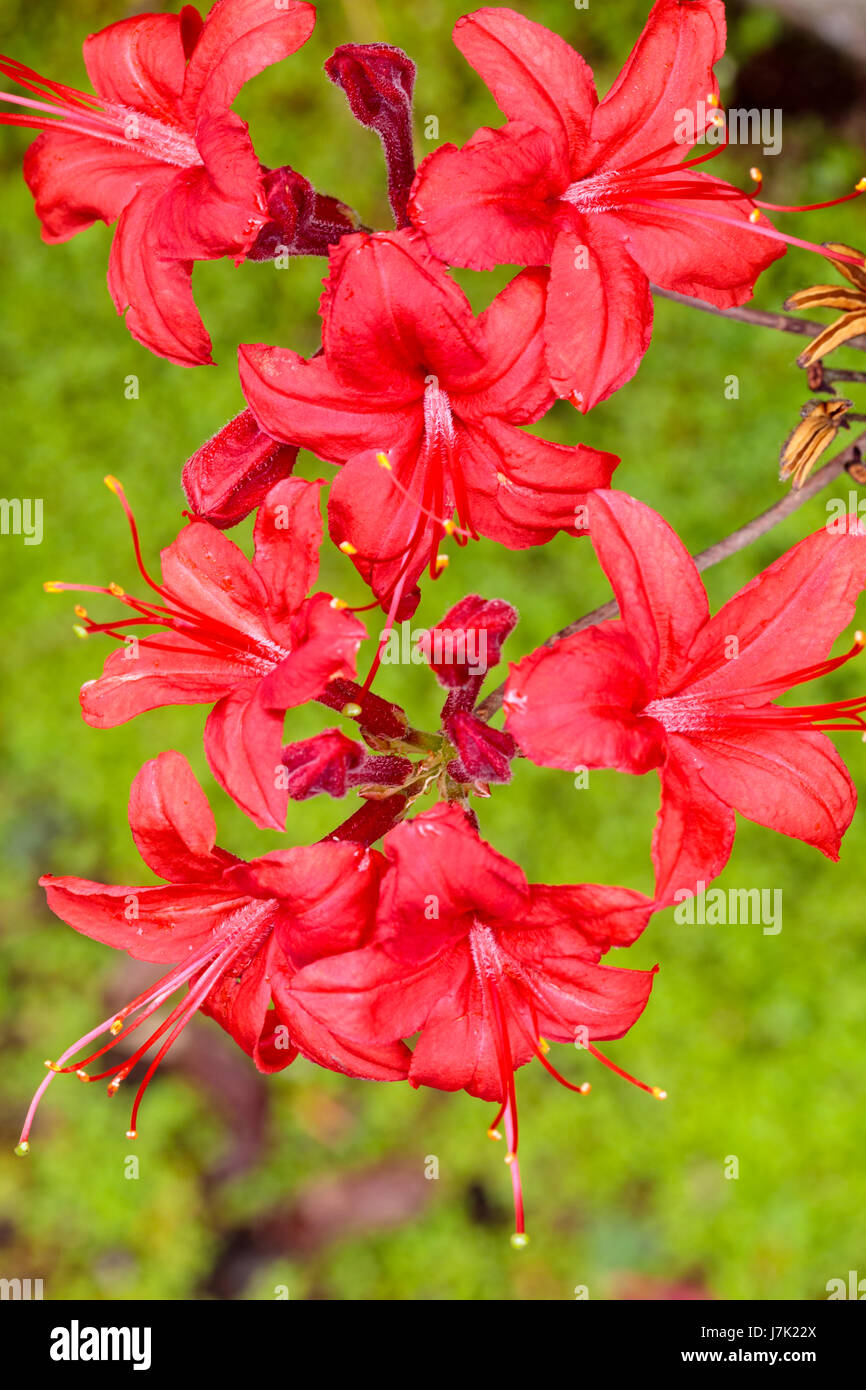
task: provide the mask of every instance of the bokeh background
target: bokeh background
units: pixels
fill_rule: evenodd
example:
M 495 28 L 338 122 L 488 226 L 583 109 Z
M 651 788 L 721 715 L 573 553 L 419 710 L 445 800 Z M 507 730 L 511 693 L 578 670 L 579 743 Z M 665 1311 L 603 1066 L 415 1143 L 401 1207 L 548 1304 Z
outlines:
M 594 1083 L 588 1099 L 566 1093 L 535 1064 L 519 1074 L 523 1170 L 532 1244 L 511 1251 L 510 1185 L 501 1150 L 484 1139 L 492 1111 L 471 1097 L 350 1081 L 301 1062 L 265 1080 L 214 1023 L 197 1016 L 156 1077 L 141 1114 L 137 1178 L 128 1177 L 127 1100 L 61 1077 L 48 1093 L 26 1162 L 11 1156 L 22 1114 L 47 1058 L 148 984 L 156 972 L 75 935 L 47 913 L 36 880 L 45 870 L 131 884 L 145 881 L 124 814 L 129 783 L 142 762 L 169 747 L 185 752 L 213 798 L 222 844 L 245 856 L 317 838 L 343 818 L 343 808 L 323 799 L 291 809 L 286 837 L 257 831 L 213 784 L 201 752 L 202 709 L 161 710 L 114 731 L 90 731 L 80 720 L 76 689 L 99 670 L 106 650 L 72 636 L 72 597 L 44 595 L 43 579 L 137 584 L 125 520 L 101 478 L 110 470 L 127 486 L 152 564 L 180 525 L 182 461 L 242 406 L 233 357 L 238 340 L 315 350 L 322 261 L 196 268 L 195 291 L 220 365 L 188 372 L 153 358 L 126 335 L 104 287 L 110 232 L 99 226 L 62 247 L 44 247 L 19 168 L 27 133 L 5 129 L 0 140 L 1 493 L 45 499 L 42 546 L 2 536 L 2 1070 L 0 1074 L 0 1276 L 43 1277 L 46 1298 L 271 1299 L 281 1287 L 294 1299 L 570 1299 L 584 1285 L 592 1298 L 824 1298 L 827 1280 L 866 1269 L 866 1134 L 862 1050 L 866 963 L 862 857 L 864 816 L 858 811 L 837 867 L 804 846 L 743 822 L 722 886 L 782 888 L 784 928 L 684 926 L 662 913 L 622 963 L 662 966 L 645 1018 L 609 1052 L 623 1066 L 670 1092 L 663 1106 L 563 1047 L 555 1060 L 570 1077 Z M 801 341 L 660 302 L 653 344 L 636 379 L 585 420 L 561 404 L 541 429 L 564 442 L 586 441 L 622 454 L 617 483 L 663 512 L 694 551 L 719 538 L 779 497 L 777 452 L 809 390 L 793 362 Z M 462 143 L 479 125 L 500 123 L 493 101 L 450 42 L 458 0 L 324 0 L 311 44 L 246 87 L 239 104 L 266 164 L 288 163 L 356 207 L 369 225 L 389 226 L 378 139 L 356 125 L 321 65 L 338 42 L 379 40 L 402 46 L 418 61 L 417 149 L 425 154 L 424 119 L 437 116 L 440 139 Z M 776 159 L 734 148 L 715 167 L 741 183 L 757 161 L 773 202 L 817 202 L 847 190 L 865 170 L 864 1 L 825 7 L 731 5 L 731 44 L 720 71 L 725 105 L 784 108 L 783 153 Z M 513 784 L 479 806 L 483 833 L 538 880 L 619 882 L 650 890 L 649 846 L 658 783 L 599 772 L 579 791 L 568 775 L 518 764 Z M 416 624 L 430 623 L 468 590 L 509 599 L 523 615 L 508 652 L 513 660 L 608 595 L 588 545 L 561 538 L 544 549 L 512 555 L 484 542 L 460 554 L 420 607 Z M 119 0 L 1 0 L 1 48 L 53 77 L 80 85 L 83 36 L 133 11 Z M 605 91 L 644 22 L 647 0 L 522 0 L 521 10 L 566 35 L 590 60 Z M 714 605 L 826 517 L 825 497 L 707 577 Z M 440 696 L 424 669 L 386 668 L 380 689 L 406 703 L 419 727 L 434 727 Z M 800 236 L 866 243 L 862 204 L 779 221 Z M 797 250 L 761 280 L 756 302 L 775 309 L 793 289 L 825 278 L 823 262 Z M 354 603 L 364 599 L 351 564 L 335 552 L 324 554 L 323 583 Z M 849 665 L 821 690 L 844 697 L 862 690 L 862 672 Z M 856 736 L 839 736 L 856 781 L 866 783 L 866 750 Z M 333 721 L 313 710 L 292 718 L 289 737 L 303 737 Z M 481 308 L 503 277 L 460 276 Z M 139 400 L 124 398 L 129 374 L 140 378 Z M 728 375 L 739 376 L 739 400 L 724 397 Z M 428 1157 L 438 1158 L 439 1179 L 424 1178 Z M 789 23 L 795 10 L 824 35 Z M 306 456 L 307 477 L 331 472 Z

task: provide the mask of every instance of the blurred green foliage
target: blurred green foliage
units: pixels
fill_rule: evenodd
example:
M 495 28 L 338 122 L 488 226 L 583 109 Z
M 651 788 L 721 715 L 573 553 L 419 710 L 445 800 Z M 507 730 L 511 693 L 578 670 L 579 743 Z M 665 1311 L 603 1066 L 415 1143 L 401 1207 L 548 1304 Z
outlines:
M 0 1275 L 44 1277 L 46 1297 L 181 1299 L 217 1295 L 348 1299 L 568 1299 L 583 1284 L 592 1298 L 623 1297 L 627 1278 L 663 1290 L 682 1284 L 715 1297 L 811 1299 L 866 1258 L 861 1035 L 866 983 L 859 812 L 837 867 L 803 846 L 744 823 L 722 885 L 782 887 L 785 927 L 774 937 L 753 926 L 681 927 L 663 913 L 620 964 L 662 965 L 645 1018 L 611 1053 L 626 1068 L 669 1090 L 663 1106 L 561 1048 L 556 1062 L 571 1078 L 593 1081 L 590 1098 L 568 1095 L 535 1065 L 519 1074 L 523 1172 L 532 1244 L 521 1254 L 509 1249 L 509 1186 L 501 1152 L 483 1138 L 491 1112 L 474 1099 L 350 1081 L 301 1063 L 262 1082 L 212 1022 L 198 1018 L 147 1096 L 137 1149 L 141 1176 L 126 1178 L 126 1102 L 62 1077 L 47 1096 L 26 1164 L 10 1156 L 17 1128 L 42 1064 L 151 977 L 48 917 L 35 881 L 45 870 L 133 884 L 143 878 L 124 815 L 128 785 L 142 761 L 169 747 L 185 752 L 213 798 L 223 845 L 248 856 L 320 836 L 343 816 L 324 799 L 291 810 L 287 838 L 257 831 L 214 785 L 201 754 L 201 709 L 162 710 L 110 732 L 83 726 L 76 688 L 98 672 L 104 652 L 71 634 L 71 602 L 42 594 L 43 579 L 136 583 L 126 523 L 101 478 L 110 470 L 126 484 L 152 563 L 181 523 L 180 464 L 241 405 L 233 354 L 239 340 L 315 349 L 321 263 L 197 267 L 195 291 L 220 366 L 186 372 L 151 357 L 124 333 L 104 288 L 110 232 L 98 227 L 59 248 L 43 246 L 19 169 L 27 134 L 5 130 L 0 145 L 3 495 L 44 498 L 46 535 L 38 548 L 3 536 L 2 747 L 2 1018 L 6 1060 L 0 1084 Z M 693 550 L 718 539 L 777 498 L 776 455 L 808 391 L 793 363 L 799 341 L 660 302 L 652 347 L 636 379 L 586 420 L 562 404 L 539 428 L 551 437 L 609 447 L 624 459 L 615 482 L 663 512 Z M 438 116 L 440 140 L 461 143 L 480 124 L 500 122 L 491 98 L 450 42 L 457 0 L 325 0 L 310 45 L 248 86 L 239 103 L 265 163 L 293 163 L 320 187 L 355 205 L 370 225 L 388 226 L 381 152 L 320 69 L 338 42 L 379 40 L 403 46 L 419 63 L 416 109 L 419 157 L 427 115 Z M 479 805 L 483 833 L 540 881 L 618 881 L 649 890 L 649 843 L 658 785 L 601 772 L 580 792 L 568 776 L 519 764 L 513 784 Z M 544 549 L 513 555 L 484 542 L 460 554 L 418 610 L 417 625 L 431 622 L 467 590 L 510 599 L 523 614 L 509 651 L 513 660 L 607 595 L 589 546 L 562 538 Z M 59 80 L 82 83 L 81 38 L 125 13 L 115 0 L 1 0 L 2 48 Z M 845 136 L 810 119 L 787 123 L 782 157 L 764 162 L 769 196 L 779 202 L 819 201 L 846 190 L 863 171 Z M 526 0 L 521 9 L 570 38 L 595 67 L 602 90 L 616 73 L 645 17 L 646 0 L 611 0 L 579 10 L 562 0 Z M 826 516 L 822 499 L 707 577 L 716 604 Z M 424 726 L 436 720 L 438 692 L 425 670 L 388 668 L 381 683 Z M 783 220 L 784 228 L 812 238 L 866 242 L 860 205 Z M 774 309 L 792 289 L 825 276 L 821 262 L 797 250 L 761 281 L 756 302 Z M 739 61 L 774 38 L 779 21 L 751 10 L 734 28 L 722 86 L 733 83 Z M 326 553 L 322 584 L 357 602 L 363 592 L 348 560 Z M 248 1143 L 249 1161 L 223 1182 L 213 1176 L 228 1151 Z M 356 1213 L 332 1229 L 320 1215 L 343 1191 Z M 843 747 L 856 781 L 866 779 L 866 749 L 853 737 Z M 754 156 L 733 149 L 718 167 L 741 182 Z M 291 717 L 291 738 L 327 724 L 324 711 Z M 461 276 L 480 306 L 502 278 Z M 859 673 L 847 667 L 825 689 L 856 694 Z M 379 1172 L 393 1203 L 363 1199 Z M 439 1158 L 439 1181 L 422 1181 L 429 1155 Z M 124 399 L 129 374 L 140 378 L 140 400 Z M 739 400 L 725 399 L 725 377 L 739 376 Z M 307 476 L 328 476 L 330 468 L 306 457 Z M 740 1160 L 736 1182 L 723 1176 L 729 1155 Z

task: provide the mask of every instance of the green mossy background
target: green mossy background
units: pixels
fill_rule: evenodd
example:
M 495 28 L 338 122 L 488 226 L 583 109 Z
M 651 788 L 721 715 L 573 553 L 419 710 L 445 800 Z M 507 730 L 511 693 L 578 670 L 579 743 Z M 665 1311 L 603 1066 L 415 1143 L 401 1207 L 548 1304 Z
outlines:
M 510 1192 L 501 1150 L 484 1139 L 492 1111 L 471 1098 L 349 1081 L 302 1062 L 265 1081 L 211 1022 L 197 1017 L 147 1094 L 131 1173 L 126 1098 L 61 1077 L 46 1097 L 26 1163 L 11 1156 L 19 1124 L 44 1062 L 156 975 L 75 934 L 47 913 L 35 880 L 46 870 L 132 884 L 144 880 L 124 815 L 129 783 L 142 762 L 168 747 L 184 751 L 213 799 L 222 844 L 245 856 L 319 837 L 343 816 L 325 799 L 291 809 L 287 837 L 257 831 L 215 786 L 201 754 L 202 709 L 164 709 L 113 731 L 90 731 L 80 720 L 76 689 L 99 671 L 105 650 L 72 636 L 72 598 L 45 596 L 43 579 L 137 584 L 124 517 L 101 478 L 119 475 L 137 512 L 151 563 L 181 524 L 180 465 L 242 405 L 233 356 L 238 340 L 315 350 L 322 262 L 196 268 L 195 292 L 220 366 L 186 372 L 150 356 L 124 333 L 104 287 L 110 232 L 98 226 L 62 247 L 44 247 L 19 170 L 28 135 L 7 129 L 0 140 L 0 333 L 3 496 L 44 498 L 44 543 L 1 537 L 2 607 L 2 1075 L 0 1079 L 0 1276 L 44 1278 L 45 1298 L 191 1298 L 466 1299 L 570 1299 L 581 1285 L 594 1297 L 824 1298 L 827 1279 L 866 1269 L 866 1108 L 863 1103 L 862 1024 L 866 994 L 861 811 L 835 867 L 804 846 L 743 822 L 722 886 L 782 888 L 784 928 L 684 926 L 662 913 L 620 964 L 662 965 L 645 1018 L 609 1052 L 624 1067 L 669 1090 L 663 1106 L 563 1047 L 554 1060 L 571 1078 L 593 1081 L 588 1099 L 566 1094 L 537 1065 L 520 1072 L 522 1166 L 532 1244 L 519 1254 L 508 1247 Z M 552 438 L 609 447 L 624 459 L 615 482 L 663 512 L 694 551 L 719 538 L 777 499 L 777 452 L 809 390 L 793 363 L 799 341 L 660 302 L 652 346 L 636 379 L 586 419 L 561 404 L 540 427 Z M 239 102 L 264 163 L 290 163 L 380 227 L 389 223 L 378 140 L 356 125 L 320 66 L 338 42 L 379 40 L 402 46 L 418 61 L 417 150 L 426 153 L 425 118 L 437 116 L 440 140 L 462 143 L 478 125 L 500 123 L 493 101 L 450 42 L 456 0 L 324 0 L 310 45 L 248 85 Z M 657 783 L 600 772 L 579 792 L 570 777 L 518 763 L 514 783 L 478 806 L 483 833 L 538 880 L 619 882 L 650 889 L 649 844 Z M 589 546 L 562 538 L 544 549 L 512 555 L 485 542 L 457 555 L 441 583 L 427 589 L 415 623 L 429 624 L 467 590 L 510 599 L 523 615 L 507 651 L 513 660 L 607 595 Z M 852 133 L 811 115 L 787 121 L 778 160 L 734 149 L 717 166 L 741 182 L 751 162 L 763 163 L 772 201 L 816 202 L 848 189 L 864 171 Z M 115 0 L 0 0 L 0 48 L 70 84 L 84 82 L 79 45 L 85 35 L 131 12 Z M 564 0 L 525 0 L 517 7 L 565 35 L 587 56 L 606 90 L 642 24 L 647 0 L 609 0 L 580 11 Z M 715 605 L 827 516 L 824 497 L 707 577 Z M 766 10 L 738 10 L 721 75 L 725 99 L 744 60 L 774 42 L 782 23 Z M 862 204 L 780 220 L 786 231 L 866 245 Z M 424 727 L 436 719 L 438 692 L 425 670 L 388 668 L 381 683 Z M 794 288 L 825 278 L 822 262 L 796 250 L 761 280 L 756 302 L 775 309 Z M 323 583 L 352 602 L 364 600 L 352 566 L 334 551 L 323 556 Z M 839 737 L 856 782 L 866 785 L 866 749 L 856 736 Z M 850 696 L 862 688 L 862 671 L 848 666 L 820 692 Z M 489 300 L 502 278 L 461 276 L 478 305 Z M 327 712 L 306 711 L 289 725 L 293 738 L 327 725 Z M 306 476 L 330 476 L 331 469 L 305 457 Z M 728 375 L 739 376 L 739 400 L 724 397 Z M 128 376 L 139 377 L 139 400 L 124 398 Z M 439 1180 L 423 1177 L 435 1157 Z

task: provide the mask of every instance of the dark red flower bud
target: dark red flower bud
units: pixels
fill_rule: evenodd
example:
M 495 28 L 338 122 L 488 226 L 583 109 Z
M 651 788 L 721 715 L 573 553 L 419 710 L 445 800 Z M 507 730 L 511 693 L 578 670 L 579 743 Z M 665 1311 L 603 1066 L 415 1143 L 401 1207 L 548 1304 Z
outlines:
M 288 771 L 288 794 L 294 800 L 304 800 L 322 791 L 335 798 L 343 797 L 350 788 L 359 787 L 364 788 L 393 787 L 401 785 L 411 773 L 412 765 L 408 759 L 395 756 L 377 756 L 368 754 L 362 745 L 350 739 L 337 729 L 329 729 L 311 738 L 294 743 L 284 748 L 281 761 Z
M 516 610 L 504 600 L 488 600 L 476 595 L 470 595 L 460 601 L 432 628 L 420 638 L 418 644 L 440 683 L 452 690 L 474 682 L 479 689 L 486 672 L 500 662 L 502 644 L 515 626 L 518 616 Z
M 262 503 L 269 490 L 277 482 L 291 475 L 297 458 L 297 448 L 276 442 L 260 430 L 251 411 L 245 410 L 233 419 L 210 440 L 190 457 L 183 469 L 182 484 L 191 509 L 196 517 L 208 521 L 220 529 L 228 529 L 241 521 Z
M 288 793 L 293 800 L 305 800 L 321 791 L 339 799 L 346 794 L 348 773 L 364 759 L 365 751 L 362 745 L 350 739 L 337 729 L 331 728 L 314 737 L 291 744 L 283 749 L 281 761 L 288 771 Z
M 382 142 L 387 166 L 389 197 L 397 227 L 408 226 L 407 203 L 415 172 L 412 132 L 412 100 L 416 71 L 415 64 L 401 49 L 384 44 L 373 43 L 365 45 L 346 44 L 338 47 L 325 64 L 326 73 L 345 93 L 352 113 L 360 123 L 377 131 Z
M 510 764 L 517 752 L 517 744 L 510 734 L 490 727 L 472 714 L 459 710 L 446 722 L 446 731 L 460 756 L 448 765 L 448 774 L 458 782 L 509 782 L 512 776 Z
M 271 220 L 261 230 L 249 254 L 250 259 L 259 261 L 274 260 L 282 256 L 327 255 L 329 246 L 334 244 L 344 235 L 358 230 L 361 222 L 354 211 L 334 197 L 317 192 L 308 180 L 287 165 L 268 172 L 265 181 L 265 192 Z

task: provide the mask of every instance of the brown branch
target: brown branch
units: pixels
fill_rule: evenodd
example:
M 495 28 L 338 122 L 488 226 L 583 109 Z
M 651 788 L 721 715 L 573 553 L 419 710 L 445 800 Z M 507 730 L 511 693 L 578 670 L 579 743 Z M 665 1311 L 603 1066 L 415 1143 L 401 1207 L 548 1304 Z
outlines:
M 866 384 L 866 372 L 855 370 L 823 367 L 822 374 L 823 380 L 830 381 L 837 381 L 853 383 Z
M 825 330 L 825 324 L 781 313 L 775 313 L 745 306 L 722 309 L 698 299 L 652 285 L 653 294 L 698 310 L 728 319 L 766 327 L 778 331 L 812 338 Z M 866 351 L 866 335 L 859 335 L 848 340 L 843 346 Z
M 697 569 L 703 571 L 717 564 L 746 547 L 803 506 L 839 476 L 851 464 L 859 461 L 861 448 L 866 448 L 865 430 L 844 449 L 815 473 L 798 489 L 791 489 L 775 504 L 720 541 L 693 556 Z M 542 645 L 550 646 L 593 625 L 617 617 L 619 610 L 615 601 L 611 600 L 550 636 Z M 505 687 L 504 681 L 476 708 L 475 715 L 487 721 L 501 708 Z

